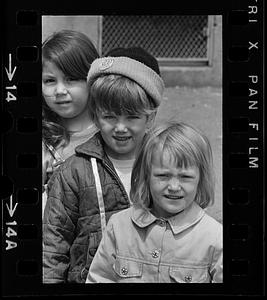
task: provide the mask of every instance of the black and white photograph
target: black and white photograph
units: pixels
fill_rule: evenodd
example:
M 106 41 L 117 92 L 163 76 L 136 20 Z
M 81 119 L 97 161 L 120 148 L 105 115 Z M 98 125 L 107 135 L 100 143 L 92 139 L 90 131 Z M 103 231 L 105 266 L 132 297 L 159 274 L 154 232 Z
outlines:
M 1 158 L 1 182 L 2 268 L 1 284 L 3 297 L 64 297 L 133 295 L 162 296 L 265 296 L 265 226 L 264 92 L 265 4 L 263 0 L 194 1 L 188 0 L 177 4 L 176 8 L 167 3 L 145 7 L 135 2 L 117 6 L 113 3 L 50 1 L 40 2 L 4 0 L 1 18 L 3 25 L 2 49 Z
M 42 16 L 42 132 L 43 154 L 43 283 L 223 283 L 223 263 L 222 154 L 222 15 L 102 15 L 98 16 Z

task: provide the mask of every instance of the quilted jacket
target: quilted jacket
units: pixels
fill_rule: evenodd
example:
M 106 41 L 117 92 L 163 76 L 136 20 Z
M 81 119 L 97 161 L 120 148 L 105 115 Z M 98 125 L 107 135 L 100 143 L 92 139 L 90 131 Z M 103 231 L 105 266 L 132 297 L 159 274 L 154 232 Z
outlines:
M 113 213 L 128 208 L 130 205 L 129 199 L 123 185 L 103 148 L 103 140 L 98 132 L 94 137 L 76 148 L 76 154 L 67 159 L 54 173 L 49 182 L 48 187 L 48 199 L 44 214 L 43 225 L 43 283 L 53 283 L 74 282 L 81 283 L 85 282 L 90 265 L 101 239 L 102 235 L 103 227 Z M 98 178 L 96 177 L 92 160 L 95 160 L 98 172 Z M 97 190 L 97 179 L 100 180 L 101 190 Z M 102 208 L 98 198 L 102 198 Z

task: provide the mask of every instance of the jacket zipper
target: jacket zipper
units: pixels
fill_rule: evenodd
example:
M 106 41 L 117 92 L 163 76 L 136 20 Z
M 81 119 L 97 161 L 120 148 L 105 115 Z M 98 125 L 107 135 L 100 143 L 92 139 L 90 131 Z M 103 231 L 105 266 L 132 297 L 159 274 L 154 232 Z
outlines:
M 121 181 L 121 180 L 117 174 L 108 164 L 108 163 L 103 160 L 103 162 L 105 166 L 116 179 L 118 182 L 120 186 L 124 193 L 124 197 L 125 195 L 128 201 L 129 204 L 130 202 L 130 201 L 127 193 L 124 186 Z
M 110 167 L 108 163 L 103 160 L 102 160 L 104 165 L 116 179 L 118 182 L 126 197 L 128 201 L 129 204 L 130 202 L 130 201 L 125 189 L 119 177 L 115 171 Z M 83 279 L 83 274 L 86 269 L 86 266 L 85 266 L 84 266 L 80 273 L 81 278 Z M 86 262 L 87 264 L 89 253 L 88 255 L 89 249 L 89 243 L 88 246 L 87 252 L 85 265 L 86 265 Z

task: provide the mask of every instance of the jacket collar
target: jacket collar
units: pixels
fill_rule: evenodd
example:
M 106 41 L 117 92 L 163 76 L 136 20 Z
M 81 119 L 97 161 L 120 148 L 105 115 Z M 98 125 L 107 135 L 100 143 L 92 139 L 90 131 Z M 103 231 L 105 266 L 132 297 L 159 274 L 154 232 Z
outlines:
M 177 234 L 183 231 L 192 226 L 201 220 L 205 213 L 205 211 L 197 204 L 194 201 L 189 208 L 182 212 L 170 218 L 164 220 L 168 222 L 174 234 Z M 157 220 L 161 220 L 164 218 L 158 218 L 153 215 L 149 210 L 145 210 L 144 208 L 138 207 L 133 206 L 131 218 L 136 225 L 143 228 L 148 226 Z
M 101 135 L 98 131 L 95 135 L 84 143 L 76 147 L 75 151 L 78 155 L 80 154 L 90 156 L 92 156 L 103 160 L 103 159 L 107 157 L 103 147 L 103 140 Z

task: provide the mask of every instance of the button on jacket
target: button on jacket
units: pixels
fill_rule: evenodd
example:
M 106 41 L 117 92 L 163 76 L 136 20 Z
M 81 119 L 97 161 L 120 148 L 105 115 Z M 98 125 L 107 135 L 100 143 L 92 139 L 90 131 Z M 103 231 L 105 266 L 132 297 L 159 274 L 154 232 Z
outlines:
M 123 211 L 117 213 L 111 217 L 107 226 L 105 233 L 90 267 L 86 283 L 101 282 L 129 282 L 196 283 L 222 283 L 222 225 L 210 216 L 194 202 L 186 211 L 179 214 L 166 220 L 157 218 L 149 212 L 141 208 L 132 207 Z

